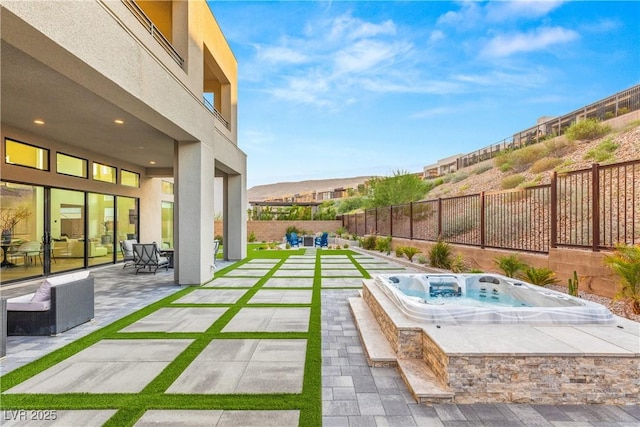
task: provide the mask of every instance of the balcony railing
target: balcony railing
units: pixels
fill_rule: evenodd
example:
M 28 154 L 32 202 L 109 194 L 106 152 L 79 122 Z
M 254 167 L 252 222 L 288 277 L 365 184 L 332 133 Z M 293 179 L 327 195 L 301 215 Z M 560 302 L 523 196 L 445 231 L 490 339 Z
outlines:
M 214 116 L 215 117 L 228 129 L 230 129 L 230 125 L 228 121 L 222 116 L 220 112 L 219 113 L 207 98 L 203 97 L 203 103 L 207 109 L 211 111 Z
M 139 6 L 132 0 L 122 0 L 123 4 L 127 7 L 138 20 L 147 30 L 152 36 L 162 47 L 176 62 L 182 68 L 184 64 L 184 59 L 182 58 L 171 44 Z

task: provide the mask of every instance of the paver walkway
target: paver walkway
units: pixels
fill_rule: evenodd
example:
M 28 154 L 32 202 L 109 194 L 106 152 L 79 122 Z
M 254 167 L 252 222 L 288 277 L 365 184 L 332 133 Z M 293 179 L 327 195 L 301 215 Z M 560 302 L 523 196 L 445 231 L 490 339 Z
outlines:
M 6 391 L 7 395 L 90 393 L 98 396 L 108 393 L 140 393 L 140 398 L 160 388 L 162 398 L 189 394 L 198 400 L 209 399 L 214 406 L 221 404 L 216 396 L 235 396 L 237 406 L 241 395 L 301 393 L 305 380 L 308 343 L 305 337 L 310 329 L 310 306 L 315 294 L 321 297 L 322 374 L 322 425 L 331 426 L 640 426 L 640 406 L 483 404 L 467 405 L 417 405 L 410 395 L 395 368 L 369 368 L 348 305 L 348 298 L 357 295 L 362 283 L 362 271 L 345 255 L 322 255 L 320 289 L 314 289 L 315 250 L 307 250 L 304 256 L 292 255 L 274 272 L 279 260 L 255 259 L 124 327 L 109 339 L 98 342 Z M 8 337 L 9 356 L 0 363 L 0 372 L 7 372 L 181 289 L 171 283 L 172 275 L 136 276 L 117 266 L 93 270 L 96 281 L 96 320 L 55 337 Z M 135 416 L 135 425 L 280 426 L 306 425 L 302 411 L 287 409 L 242 410 L 237 408 L 177 409 L 169 410 L 157 407 Z M 56 420 L 46 421 L 29 418 L 30 413 L 2 411 L 0 425 L 75 426 L 102 425 L 117 413 L 117 409 L 106 408 L 97 410 L 56 410 Z M 354 256 L 355 262 L 372 274 L 408 270 L 397 264 L 365 254 Z M 166 372 L 178 365 L 183 367 L 170 376 Z M 271 279 L 260 282 L 269 272 Z

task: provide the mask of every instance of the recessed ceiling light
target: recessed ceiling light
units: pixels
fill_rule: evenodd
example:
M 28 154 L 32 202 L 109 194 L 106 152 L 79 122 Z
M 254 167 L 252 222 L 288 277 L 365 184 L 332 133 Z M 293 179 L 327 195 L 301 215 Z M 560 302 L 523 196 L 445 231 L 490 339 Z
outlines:
M 35 124 L 42 125 L 46 123 L 43 120 L 37 119 L 35 120 L 34 121 Z
M 120 119 L 116 119 L 115 121 L 114 119 L 114 123 L 119 124 L 123 124 L 124 122 L 124 121 Z
M 138 146 L 137 148 L 141 150 L 145 149 L 144 148 L 144 146 Z
M 156 163 L 157 162 L 153 161 L 148 162 L 153 165 L 156 164 Z

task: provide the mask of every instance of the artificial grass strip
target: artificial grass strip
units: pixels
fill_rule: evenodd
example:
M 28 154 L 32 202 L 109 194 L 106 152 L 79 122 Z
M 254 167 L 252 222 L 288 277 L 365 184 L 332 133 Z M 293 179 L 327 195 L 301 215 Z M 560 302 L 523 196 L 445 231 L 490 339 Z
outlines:
M 262 288 L 282 266 L 292 256 L 304 255 L 306 249 L 283 251 L 250 251 L 246 259 L 216 272 L 211 282 L 223 278 L 230 272 L 256 259 L 279 259 L 265 275 L 260 277 L 253 286 L 244 288 L 228 287 L 192 287 L 181 290 L 36 361 L 3 376 L 1 391 L 6 390 L 58 363 L 103 339 L 193 339 L 192 343 L 139 393 L 105 394 L 74 393 L 62 394 L 17 394 L 3 395 L 0 407 L 8 409 L 35 409 L 39 408 L 72 409 L 117 409 L 117 413 L 104 425 L 111 426 L 133 425 L 148 409 L 169 409 L 272 410 L 300 410 L 300 422 L 307 426 L 322 426 L 321 353 L 321 261 L 323 255 L 347 255 L 354 265 L 366 273 L 353 259 L 354 252 L 349 250 L 316 251 L 313 267 L 313 286 L 296 288 Z M 228 395 L 166 394 L 168 388 L 213 340 L 224 339 L 305 339 L 307 345 L 302 392 L 294 394 L 232 394 Z M 230 307 L 203 333 L 190 333 L 146 332 L 127 333 L 119 331 L 163 307 Z M 221 332 L 224 328 L 241 309 L 260 307 L 282 308 L 287 307 L 310 307 L 310 314 L 307 332 Z M 180 304 L 175 301 L 196 289 L 216 290 L 225 289 L 245 290 L 244 295 L 234 304 Z M 248 304 L 252 297 L 261 289 L 270 290 L 312 290 L 311 304 L 286 303 L 278 304 Z

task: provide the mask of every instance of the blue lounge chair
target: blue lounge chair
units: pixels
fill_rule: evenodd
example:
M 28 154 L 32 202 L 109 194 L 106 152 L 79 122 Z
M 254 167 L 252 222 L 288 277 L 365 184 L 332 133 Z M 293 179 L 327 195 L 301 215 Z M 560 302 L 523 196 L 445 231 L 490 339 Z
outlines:
M 292 247 L 296 246 L 299 247 L 299 239 L 296 232 L 292 232 L 292 233 L 288 235 L 287 239 L 290 246 Z
M 319 247 L 328 247 L 328 232 L 323 232 L 321 236 L 316 237 L 314 241 L 314 246 Z

